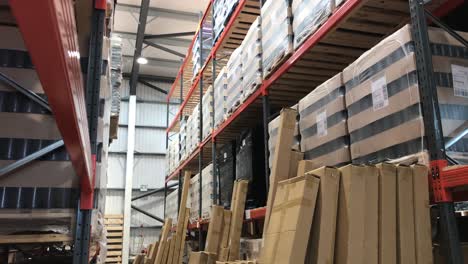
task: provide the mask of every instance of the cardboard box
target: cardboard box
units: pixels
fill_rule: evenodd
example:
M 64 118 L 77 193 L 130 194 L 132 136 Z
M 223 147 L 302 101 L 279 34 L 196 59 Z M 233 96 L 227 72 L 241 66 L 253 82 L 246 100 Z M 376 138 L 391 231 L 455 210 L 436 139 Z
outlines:
M 232 204 L 232 216 L 230 232 L 229 237 L 229 255 L 228 260 L 232 261 L 240 259 L 240 240 L 244 218 L 245 206 L 246 199 L 248 187 L 248 181 L 244 180 L 239 180 L 241 181 L 237 181 L 237 186 L 235 189 L 235 198 Z
M 397 263 L 397 220 L 397 169 L 395 165 L 387 163 L 383 163 L 376 165 L 379 169 L 379 244 L 379 264 L 390 264 Z
M 189 260 L 189 264 L 215 264 L 216 262 L 216 254 L 211 253 L 202 251 L 200 252 L 191 252 L 190 255 Z
M 414 202 L 413 192 L 414 188 L 413 183 L 413 173 L 411 168 L 406 166 L 398 166 L 397 171 L 397 198 L 398 204 L 397 230 L 398 246 L 397 250 L 398 256 L 398 263 L 416 263 L 415 233 Z
M 271 264 L 298 263 L 304 263 L 306 255 L 307 245 L 311 228 L 320 179 L 310 175 L 307 175 L 283 181 L 278 183 L 278 187 L 272 211 L 270 223 L 266 233 L 264 233 L 264 246 L 259 263 Z
M 223 67 L 220 71 L 214 83 L 214 104 L 215 102 L 214 109 L 214 113 L 215 117 L 214 128 L 217 128 L 224 120 L 225 116 L 227 113 L 227 68 Z
M 301 139 L 301 149 L 305 154 L 305 159 L 310 160 L 317 164 L 317 168 L 325 166 L 342 166 L 350 163 L 351 159 L 349 149 L 349 139 L 347 127 L 347 114 L 344 95 L 344 87 L 341 72 L 318 87 L 298 102 L 300 117 L 299 124 Z
M 334 263 L 335 238 L 338 208 L 338 203 L 340 176 L 340 172 L 338 169 L 330 167 L 322 167 L 322 168 L 312 171 L 306 173 L 306 175 L 311 175 L 320 179 L 320 182 L 312 225 L 307 250 L 307 257 L 305 263 L 315 264 L 316 263 Z
M 243 98 L 243 89 L 242 66 L 242 46 L 240 46 L 230 56 L 226 67 L 227 71 L 227 76 L 226 99 L 226 104 L 227 114 L 234 112 L 240 104 Z
M 253 22 L 242 43 L 242 67 L 243 87 L 244 87 L 242 96 L 245 101 L 251 94 L 255 92 L 257 88 L 261 85 L 263 80 L 262 63 L 261 23 L 261 18 L 259 15 L 256 20 Z
M 365 53 L 357 60 L 343 71 L 343 75 L 346 88 L 346 101 L 348 112 L 348 127 L 350 135 L 351 149 L 351 156 L 354 162 L 359 163 L 389 159 L 394 159 L 423 152 L 424 124 L 419 104 L 420 98 L 416 65 L 410 26 L 407 25 L 387 38 Z M 468 70 L 468 60 L 455 56 L 462 45 L 441 29 L 429 28 L 429 36 L 433 50 L 433 65 L 441 114 L 444 137 L 449 138 L 453 137 L 456 130 L 464 124 L 468 117 L 465 110 L 468 104 L 466 98 L 468 92 L 465 86 L 457 84 L 453 78 L 464 78 Z M 463 140 L 450 149 L 455 152 L 464 152 L 468 144 L 468 140 Z M 466 38 L 468 34 L 459 33 Z M 455 90 L 452 83 L 456 84 Z

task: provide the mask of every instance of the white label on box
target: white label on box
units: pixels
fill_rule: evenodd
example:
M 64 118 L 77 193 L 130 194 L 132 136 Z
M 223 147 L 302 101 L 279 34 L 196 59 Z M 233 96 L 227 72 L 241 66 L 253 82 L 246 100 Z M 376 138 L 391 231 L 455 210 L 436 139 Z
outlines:
M 376 111 L 388 106 L 389 103 L 388 96 L 387 84 L 385 75 L 382 76 L 372 81 L 371 84 L 372 94 L 373 110 Z
M 327 135 L 327 115 L 326 110 L 323 111 L 317 114 L 316 118 L 317 128 L 317 135 L 318 137 L 322 137 Z
M 452 64 L 451 66 L 452 72 L 453 82 L 454 92 L 454 96 L 456 96 L 468 98 L 468 67 L 461 66 Z
M 246 219 L 251 219 L 251 214 L 250 210 L 247 210 L 245 211 Z

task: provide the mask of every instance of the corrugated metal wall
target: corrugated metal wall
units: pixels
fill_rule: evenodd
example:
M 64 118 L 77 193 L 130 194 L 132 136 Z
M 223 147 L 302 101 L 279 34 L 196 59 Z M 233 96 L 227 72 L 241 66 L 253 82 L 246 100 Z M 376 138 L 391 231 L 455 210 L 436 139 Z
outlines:
M 153 189 L 163 187 L 166 168 L 165 156 L 166 148 L 166 138 L 165 134 L 167 113 L 166 95 L 142 84 L 138 84 L 137 93 L 135 144 L 134 176 L 133 181 L 133 196 L 141 194 L 140 189 Z M 118 139 L 113 141 L 110 147 L 108 163 L 108 176 L 106 204 L 106 214 L 123 214 L 124 202 L 124 193 L 128 122 L 128 105 L 129 89 L 128 80 L 123 80 L 121 88 L 121 110 L 119 120 Z M 136 211 L 132 211 L 131 221 L 131 253 L 136 254 L 144 247 L 158 239 L 161 223 Z M 137 200 L 133 204 L 153 214 L 163 218 L 163 193 Z M 177 104 L 171 103 L 169 113 L 171 121 L 178 108 Z M 170 90 L 171 84 L 166 83 L 151 82 L 164 90 Z

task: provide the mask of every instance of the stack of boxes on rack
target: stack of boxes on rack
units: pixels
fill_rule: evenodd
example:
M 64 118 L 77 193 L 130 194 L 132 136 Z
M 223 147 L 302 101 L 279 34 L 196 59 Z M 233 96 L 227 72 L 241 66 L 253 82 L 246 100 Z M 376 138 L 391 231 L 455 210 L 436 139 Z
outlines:
M 215 182 L 213 176 L 213 168 L 212 164 L 208 164 L 202 171 L 202 185 L 201 189 L 202 193 L 202 213 L 201 218 L 207 220 L 205 219 L 210 219 L 210 215 L 213 202 L 216 197 L 214 190 L 216 189 Z M 190 189 L 189 193 L 190 201 L 190 215 L 189 222 L 197 222 L 199 219 L 199 210 L 200 202 L 199 198 L 200 193 L 199 190 L 200 174 L 196 174 L 190 181 Z
M 200 34 L 198 34 L 196 38 L 192 48 L 193 78 L 197 76 L 202 66 L 200 62 L 204 63 L 208 57 L 211 50 L 212 44 L 212 28 L 210 22 L 206 21 L 203 25 L 201 29 L 202 40 L 200 42 Z
M 243 77 L 242 86 L 242 101 L 245 101 L 261 84 L 263 80 L 262 65 L 262 56 L 261 33 L 261 17 L 257 17 L 257 18 L 252 24 L 241 46 L 242 48 L 242 55 L 241 53 L 242 61 L 242 79 Z
M 213 98 L 213 86 L 210 86 L 205 93 L 202 99 L 202 112 L 203 122 L 202 139 L 204 140 L 211 134 L 213 126 L 214 105 Z
M 243 60 L 242 53 L 242 46 L 238 47 L 231 55 L 228 61 L 226 68 L 227 72 L 226 105 L 228 115 L 236 110 L 241 103 L 243 98 L 243 84 L 242 67 L 243 63 L 242 58 Z
M 213 24 L 214 38 L 213 43 L 215 43 L 223 31 L 225 26 L 229 20 L 231 16 L 232 12 L 233 12 L 237 5 L 239 0 L 218 0 L 213 2 L 213 16 L 214 26 Z
M 227 103 L 226 105 L 227 97 L 227 68 L 223 67 L 219 73 L 214 83 L 214 116 L 215 114 L 214 127 L 212 128 L 217 128 L 224 120 L 227 113 Z
M 197 104 L 194 108 L 192 112 L 192 115 L 189 116 L 187 122 L 187 133 L 186 137 L 187 143 L 187 147 L 186 152 L 188 157 L 198 146 L 199 141 L 200 143 L 200 113 L 199 104 Z
M 118 37 L 113 37 L 110 39 L 111 45 L 111 61 L 110 65 L 111 73 L 112 97 L 111 115 L 110 128 L 110 139 L 117 139 L 117 134 L 118 122 L 120 110 L 120 88 L 122 81 L 122 39 Z

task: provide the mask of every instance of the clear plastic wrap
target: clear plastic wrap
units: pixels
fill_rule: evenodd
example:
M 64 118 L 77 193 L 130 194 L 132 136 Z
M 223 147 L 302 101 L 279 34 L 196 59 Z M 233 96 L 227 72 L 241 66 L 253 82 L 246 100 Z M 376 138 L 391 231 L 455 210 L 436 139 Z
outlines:
M 317 30 L 319 26 L 325 22 L 331 14 L 334 8 L 335 4 L 335 0 L 293 0 L 292 3 L 293 22 L 294 42 L 294 48 L 296 49 L 312 34 Z
M 224 120 L 224 118 L 227 113 L 227 106 L 226 102 L 227 98 L 227 70 L 224 66 L 219 73 L 214 83 L 214 109 L 215 119 L 214 128 L 217 128 Z
M 292 53 L 293 49 L 292 10 L 291 9 L 290 0 L 267 0 L 264 4 L 261 10 L 261 15 L 262 19 L 261 23 L 263 62 L 262 60 L 263 72 L 263 78 L 269 76 L 279 64 L 282 60 Z
M 226 102 L 227 114 L 231 113 L 237 109 L 241 102 L 242 98 L 243 87 L 242 68 L 242 46 L 240 46 L 232 53 L 230 57 L 226 67 L 227 71 L 227 87 L 226 93 L 227 95 Z
M 202 99 L 203 104 L 202 107 L 203 124 L 202 137 L 204 139 L 206 139 L 211 132 L 213 128 L 213 116 L 214 112 L 213 97 L 213 86 L 210 86 L 205 93 Z
M 299 116 L 300 114 L 299 124 L 301 139 L 301 151 L 304 152 L 304 158 L 313 162 L 318 168 L 324 166 L 335 166 L 339 167 L 350 163 L 351 161 L 349 146 L 349 140 L 346 121 L 347 117 L 345 101 L 344 95 L 345 91 L 341 72 L 318 87 L 298 102 Z
M 424 135 L 424 126 L 420 103 L 420 98 L 413 42 L 409 24 L 381 42 L 364 54 L 355 62 L 343 71 L 343 75 L 346 88 L 346 101 L 348 112 L 348 125 L 350 136 L 352 161 L 358 163 L 375 162 L 412 156 L 417 156 L 420 162 L 428 164 L 425 148 Z M 468 72 L 468 64 L 467 49 L 445 32 L 439 29 L 429 28 L 429 35 L 433 57 L 433 65 L 436 82 L 444 136 L 447 140 L 454 135 L 455 131 L 465 124 L 468 119 L 468 94 L 458 94 L 458 90 L 452 86 L 457 86 L 457 77 L 459 73 L 465 76 Z M 464 153 L 468 148 L 466 137 L 448 150 Z M 467 84 L 459 86 L 462 90 L 468 91 Z M 461 72 L 457 72 L 458 67 L 462 68 Z
M 269 138 L 268 142 L 269 154 L 269 165 L 270 169 L 271 169 L 274 156 L 276 143 L 277 139 L 278 130 L 279 128 L 280 116 L 276 117 L 276 118 L 269 122 L 268 126 Z M 301 137 L 299 131 L 299 121 L 296 122 L 296 123 L 293 142 L 291 148 L 293 150 L 301 151 Z M 298 110 L 298 105 L 293 105 L 295 106 L 289 107 L 296 110 Z M 296 117 L 299 118 L 299 116 Z
M 216 0 L 213 4 L 213 13 L 214 23 L 213 27 L 214 33 L 215 38 L 213 44 L 215 43 L 217 39 L 223 31 L 225 26 L 230 18 L 232 13 L 236 7 L 238 3 L 238 0 Z
M 180 162 L 183 162 L 187 157 L 188 151 L 189 133 L 189 129 L 188 118 L 183 118 L 183 119 L 180 123 L 180 137 L 179 148 L 181 157 L 180 158 Z
M 202 219 L 210 219 L 211 209 L 213 201 L 216 197 L 213 191 L 215 183 L 213 179 L 213 168 L 212 164 L 208 164 L 202 171 Z M 190 184 L 190 222 L 196 222 L 199 218 L 199 185 L 200 175 L 198 174 L 191 179 Z
M 262 57 L 261 34 L 261 17 L 257 17 L 257 18 L 252 24 L 242 44 L 242 64 L 243 90 L 243 100 L 247 99 L 261 84 L 263 79 L 262 64 Z

